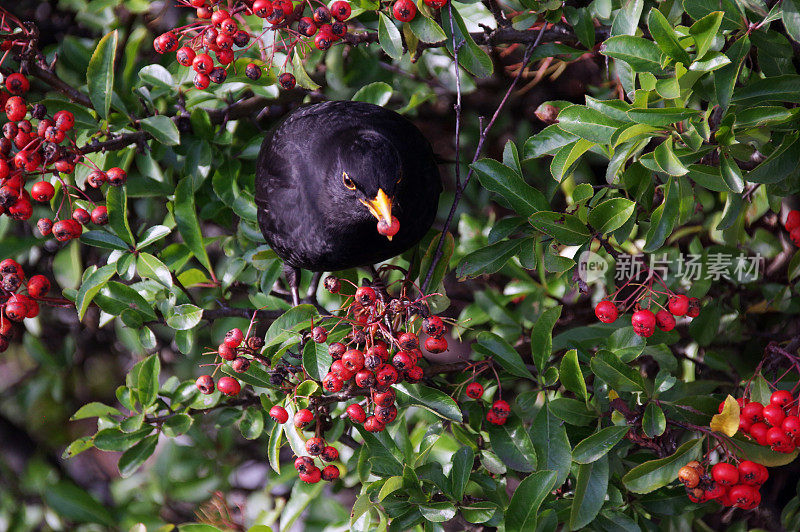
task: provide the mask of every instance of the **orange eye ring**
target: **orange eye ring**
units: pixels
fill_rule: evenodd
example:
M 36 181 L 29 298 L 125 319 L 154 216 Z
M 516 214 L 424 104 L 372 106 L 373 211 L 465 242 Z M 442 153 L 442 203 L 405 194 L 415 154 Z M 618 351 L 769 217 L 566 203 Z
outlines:
M 348 175 L 346 172 L 343 172 L 343 178 L 342 176 L 343 183 L 346 188 L 350 190 L 354 190 L 356 189 L 356 185 Z

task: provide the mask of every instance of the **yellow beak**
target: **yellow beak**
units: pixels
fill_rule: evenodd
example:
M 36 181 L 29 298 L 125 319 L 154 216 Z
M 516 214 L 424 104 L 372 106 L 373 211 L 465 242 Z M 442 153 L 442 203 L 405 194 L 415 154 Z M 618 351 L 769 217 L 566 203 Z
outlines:
M 381 188 L 374 199 L 368 200 L 359 199 L 367 207 L 370 212 L 376 219 L 385 223 L 391 225 L 392 221 L 392 201 Z M 391 241 L 392 237 L 387 235 L 387 238 Z

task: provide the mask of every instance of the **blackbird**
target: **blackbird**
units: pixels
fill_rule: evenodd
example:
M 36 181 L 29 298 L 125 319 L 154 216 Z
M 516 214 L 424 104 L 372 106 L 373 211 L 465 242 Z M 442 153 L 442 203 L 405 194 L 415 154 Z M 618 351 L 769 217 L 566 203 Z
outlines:
M 283 260 L 294 304 L 298 303 L 299 269 L 316 272 L 332 271 L 373 264 L 397 255 L 415 245 L 432 225 L 437 211 L 441 180 L 434 153 L 429 143 L 416 126 L 397 113 L 372 104 L 349 101 L 332 101 L 302 107 L 292 112 L 267 135 L 262 144 L 256 166 L 255 193 L 259 225 L 268 243 Z

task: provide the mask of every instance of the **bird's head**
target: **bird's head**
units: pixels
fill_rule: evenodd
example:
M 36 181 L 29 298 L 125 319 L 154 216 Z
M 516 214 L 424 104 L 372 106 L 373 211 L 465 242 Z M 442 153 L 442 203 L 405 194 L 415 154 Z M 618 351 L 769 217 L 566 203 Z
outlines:
M 377 230 L 391 240 L 399 228 L 399 223 L 393 213 L 395 197 L 402 179 L 402 164 L 400 155 L 386 136 L 371 131 L 357 130 L 342 136 L 340 140 L 343 147 L 339 150 L 338 161 L 333 178 L 339 181 L 333 185 L 338 188 L 338 195 L 349 204 L 344 207 L 349 210 L 358 212 L 358 218 L 367 219 L 371 215 L 378 223 Z

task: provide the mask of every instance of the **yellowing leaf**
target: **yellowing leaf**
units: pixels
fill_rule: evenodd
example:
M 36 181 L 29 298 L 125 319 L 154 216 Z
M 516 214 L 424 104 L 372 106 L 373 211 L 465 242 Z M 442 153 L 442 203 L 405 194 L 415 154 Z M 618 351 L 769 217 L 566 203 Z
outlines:
M 710 424 L 710 428 L 715 431 L 723 433 L 730 437 L 734 436 L 738 430 L 740 419 L 740 408 L 738 402 L 729 394 L 725 401 L 722 413 L 713 416 Z
M 617 392 L 615 390 L 611 389 L 610 388 L 608 395 L 609 400 L 612 401 L 618 398 L 619 398 L 619 396 Z

